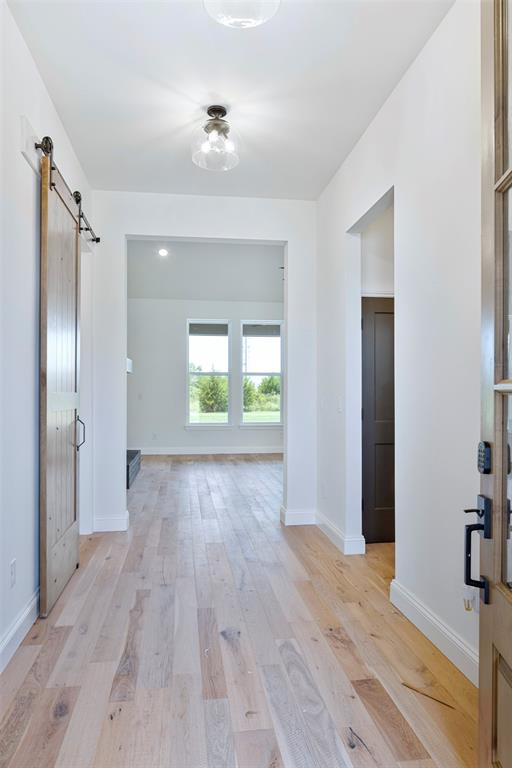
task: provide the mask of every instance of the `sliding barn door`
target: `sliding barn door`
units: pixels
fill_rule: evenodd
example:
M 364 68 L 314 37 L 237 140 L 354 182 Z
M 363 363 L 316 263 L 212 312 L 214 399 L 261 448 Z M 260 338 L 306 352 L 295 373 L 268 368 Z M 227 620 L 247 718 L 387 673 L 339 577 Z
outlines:
M 79 208 L 57 169 L 51 169 L 51 157 L 43 156 L 41 163 L 41 283 L 40 306 L 40 614 L 46 617 L 79 563 L 77 423 L 79 402 L 78 384 L 79 380 L 79 287 L 80 265 L 79 238 Z

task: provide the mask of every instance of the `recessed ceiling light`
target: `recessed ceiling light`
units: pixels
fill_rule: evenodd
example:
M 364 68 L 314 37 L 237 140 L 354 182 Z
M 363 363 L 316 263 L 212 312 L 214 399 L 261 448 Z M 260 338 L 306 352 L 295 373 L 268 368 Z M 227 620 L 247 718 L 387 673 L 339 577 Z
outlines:
M 252 28 L 260 25 L 264 23 L 274 16 L 278 9 L 280 4 L 280 0 L 203 0 L 205 9 L 209 15 L 219 23 L 225 26 L 240 29 Z
M 167 257 L 169 252 L 168 251 L 168 250 L 164 248 L 162 248 L 158 250 L 158 255 L 162 257 Z
M 239 158 L 237 145 L 238 143 L 229 123 L 226 119 L 227 110 L 224 106 L 213 105 L 206 110 L 209 118 L 203 126 L 197 131 L 192 144 L 192 159 L 195 164 L 204 169 L 218 171 L 227 171 L 239 164 Z

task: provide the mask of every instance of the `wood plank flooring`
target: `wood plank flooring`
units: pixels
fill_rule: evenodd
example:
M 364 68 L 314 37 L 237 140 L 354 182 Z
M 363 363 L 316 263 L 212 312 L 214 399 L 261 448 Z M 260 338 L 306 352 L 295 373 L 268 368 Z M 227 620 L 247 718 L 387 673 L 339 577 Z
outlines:
M 279 456 L 227 457 L 147 457 L 129 496 L 130 532 L 84 537 L 80 566 L 48 619 L 38 620 L 0 679 L 0 768 L 455 768 L 476 766 L 477 695 L 476 690 L 436 648 L 387 601 L 394 570 L 392 545 L 370 545 L 366 556 L 343 557 L 315 526 L 284 528 L 279 523 L 283 466 Z

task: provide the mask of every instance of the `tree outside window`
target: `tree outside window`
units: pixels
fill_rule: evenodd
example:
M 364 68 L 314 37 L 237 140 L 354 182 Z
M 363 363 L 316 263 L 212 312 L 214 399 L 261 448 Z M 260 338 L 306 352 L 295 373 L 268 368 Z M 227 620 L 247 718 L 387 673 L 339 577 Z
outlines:
M 281 422 L 281 329 L 279 324 L 256 324 L 244 323 L 242 330 L 243 409 L 243 424 L 269 424 Z

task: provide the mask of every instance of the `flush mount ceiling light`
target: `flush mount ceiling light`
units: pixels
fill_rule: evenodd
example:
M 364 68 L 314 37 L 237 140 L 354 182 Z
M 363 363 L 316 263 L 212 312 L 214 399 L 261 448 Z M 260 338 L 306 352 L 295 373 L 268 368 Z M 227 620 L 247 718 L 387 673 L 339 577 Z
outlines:
M 278 9 L 280 4 L 280 0 L 203 0 L 205 9 L 209 15 L 219 23 L 232 28 L 243 29 L 255 27 L 264 23 L 274 16 Z
M 162 249 L 159 249 L 158 254 L 160 257 L 167 257 L 168 255 L 168 250 L 164 248 L 160 248 Z
M 192 146 L 192 159 L 195 164 L 204 169 L 218 171 L 227 171 L 238 165 L 239 159 L 237 142 L 229 123 L 225 118 L 227 111 L 224 106 L 213 105 L 206 110 L 209 118 L 199 130 L 194 138 Z

